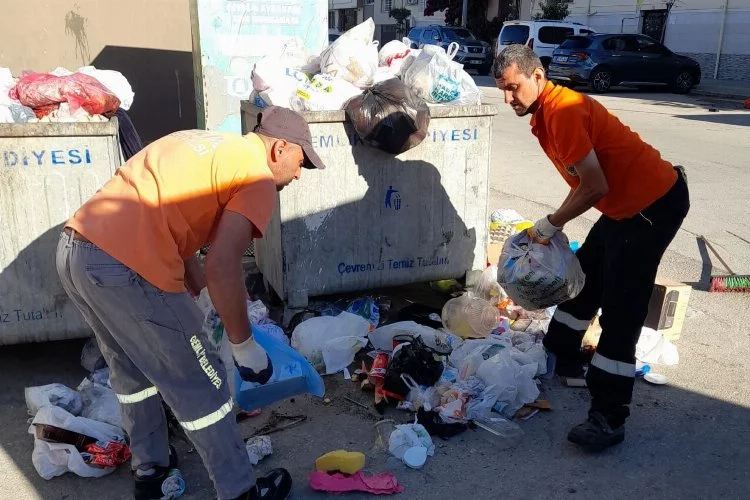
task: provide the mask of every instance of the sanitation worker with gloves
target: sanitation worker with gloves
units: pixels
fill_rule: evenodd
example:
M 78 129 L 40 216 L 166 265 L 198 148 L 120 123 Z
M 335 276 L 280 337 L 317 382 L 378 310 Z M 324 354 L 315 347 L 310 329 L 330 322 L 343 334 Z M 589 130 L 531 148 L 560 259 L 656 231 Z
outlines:
M 567 377 L 582 377 L 584 372 L 581 343 L 586 330 L 600 308 L 602 335 L 585 377 L 592 399 L 587 421 L 573 428 L 568 435 L 569 441 L 595 451 L 622 442 L 634 385 L 635 367 L 635 347 L 647 314 L 649 302 L 661 258 L 680 227 L 689 210 L 689 196 L 684 171 L 661 158 L 660 154 L 594 99 L 548 81 L 541 62 L 531 49 L 521 45 L 510 45 L 497 56 L 494 68 L 496 84 L 518 116 L 530 115 L 531 132 L 537 137 L 542 148 L 571 189 L 568 196 L 555 212 L 540 220 L 529 230 L 533 238 L 541 243 L 547 241 L 568 222 L 594 207 L 602 213 L 577 254 L 586 277 L 585 286 L 580 294 L 557 308 L 544 341 L 545 348 L 556 357 L 556 374 Z
M 110 383 L 119 400 L 125 429 L 131 439 L 136 499 L 172 498 L 168 493 L 176 465 L 174 451 L 169 445 L 161 397 L 171 408 L 202 458 L 220 499 L 285 499 L 292 487 L 288 471 L 280 468 L 256 480 L 232 411 L 233 401 L 218 352 L 201 332 L 203 318 L 189 291 L 197 294 L 206 282 L 214 304 L 225 326 L 237 368 L 244 380 L 264 384 L 273 376 L 273 366 L 265 351 L 254 341 L 247 316 L 241 258 L 253 238 L 262 237 L 275 208 L 277 191 L 301 176 L 301 168 L 325 168 L 312 147 L 309 128 L 302 117 L 289 109 L 269 107 L 259 114 L 254 133 L 244 135 L 196 130 L 176 132 L 152 143 L 119 168 L 112 179 L 76 212 L 66 225 L 57 249 L 57 268 L 65 290 L 93 330 L 110 369 Z M 205 244 L 211 245 L 205 261 L 205 279 L 195 254 Z

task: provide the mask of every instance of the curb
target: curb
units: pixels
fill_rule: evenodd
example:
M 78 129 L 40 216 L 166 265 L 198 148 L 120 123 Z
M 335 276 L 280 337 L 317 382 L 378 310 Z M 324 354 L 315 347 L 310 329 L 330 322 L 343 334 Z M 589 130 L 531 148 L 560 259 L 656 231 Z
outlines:
M 717 91 L 695 88 L 691 90 L 689 95 L 710 97 L 726 99 L 743 101 L 750 98 L 750 93 L 746 95 L 736 93 L 721 91 Z

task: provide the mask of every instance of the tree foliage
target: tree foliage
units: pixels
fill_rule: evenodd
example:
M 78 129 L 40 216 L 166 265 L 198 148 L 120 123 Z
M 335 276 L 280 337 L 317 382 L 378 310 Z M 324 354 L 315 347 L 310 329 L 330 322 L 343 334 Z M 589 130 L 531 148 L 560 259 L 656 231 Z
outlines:
M 534 17 L 537 19 L 564 20 L 570 14 L 569 7 L 569 2 L 565 0 L 546 0 L 538 5 L 542 13 L 537 13 Z

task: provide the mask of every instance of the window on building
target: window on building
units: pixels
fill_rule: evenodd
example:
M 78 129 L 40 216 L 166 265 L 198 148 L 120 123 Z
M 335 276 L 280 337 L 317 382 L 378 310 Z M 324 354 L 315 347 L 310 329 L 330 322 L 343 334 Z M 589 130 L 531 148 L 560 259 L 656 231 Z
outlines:
M 328 28 L 331 29 L 335 29 L 336 27 L 336 15 L 335 11 L 328 10 Z
M 392 9 L 393 0 L 380 0 L 382 1 L 381 6 L 381 10 L 382 12 L 389 13 Z

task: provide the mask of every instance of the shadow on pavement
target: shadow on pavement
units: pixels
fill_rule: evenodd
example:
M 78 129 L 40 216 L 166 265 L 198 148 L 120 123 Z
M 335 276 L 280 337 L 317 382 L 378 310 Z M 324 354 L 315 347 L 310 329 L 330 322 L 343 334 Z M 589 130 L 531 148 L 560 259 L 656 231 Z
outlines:
M 712 114 L 690 115 L 676 115 L 676 117 L 687 120 L 698 121 L 709 123 L 721 124 L 746 127 L 750 126 L 750 113 L 737 114 L 737 113 L 730 114 L 710 113 Z

